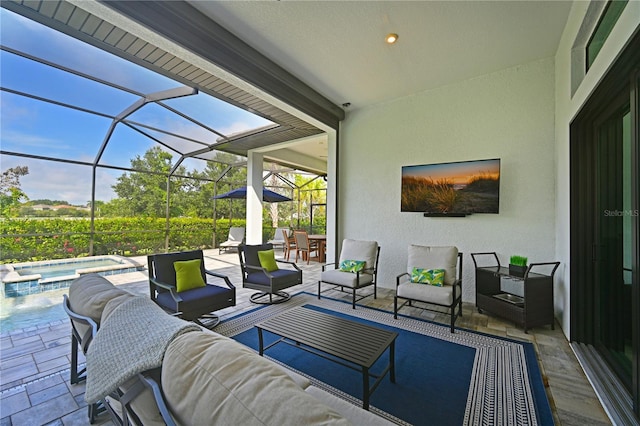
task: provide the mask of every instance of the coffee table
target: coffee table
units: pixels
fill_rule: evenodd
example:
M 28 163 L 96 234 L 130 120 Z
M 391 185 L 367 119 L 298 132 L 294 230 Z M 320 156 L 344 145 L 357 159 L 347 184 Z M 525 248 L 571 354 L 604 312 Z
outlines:
M 386 374 L 389 373 L 390 381 L 395 384 L 395 343 L 398 333 L 353 321 L 303 307 L 297 307 L 255 325 L 259 335 L 259 353 L 261 357 L 267 349 L 279 343 L 286 343 L 307 351 L 352 369 L 362 371 L 363 383 L 363 408 L 368 409 L 370 396 L 378 386 Z M 389 351 L 389 363 L 380 374 L 371 374 L 370 369 L 388 347 Z M 264 347 L 263 330 L 276 334 L 282 338 Z M 375 382 L 370 386 L 370 377 L 376 378 Z

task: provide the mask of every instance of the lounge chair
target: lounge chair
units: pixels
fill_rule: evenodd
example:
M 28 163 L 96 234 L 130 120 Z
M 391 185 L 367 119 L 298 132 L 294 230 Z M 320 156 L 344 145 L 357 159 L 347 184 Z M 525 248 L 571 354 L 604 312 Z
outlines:
M 219 253 L 222 253 L 223 249 L 226 253 L 229 249 L 233 249 L 237 250 L 240 245 L 244 242 L 245 234 L 245 227 L 231 227 L 229 230 L 228 239 L 224 242 L 219 245 Z
M 275 247 L 282 247 L 283 251 L 285 250 L 286 244 L 286 233 L 288 229 L 289 228 L 276 228 L 274 232 L 274 234 L 273 238 L 267 241 L 267 242 L 271 244 Z

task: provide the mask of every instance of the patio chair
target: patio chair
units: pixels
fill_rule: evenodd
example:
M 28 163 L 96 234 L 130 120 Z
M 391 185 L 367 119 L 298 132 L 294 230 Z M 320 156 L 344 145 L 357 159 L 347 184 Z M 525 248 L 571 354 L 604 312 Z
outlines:
M 241 245 L 238 251 L 242 275 L 243 287 L 260 291 L 250 296 L 251 302 L 261 304 L 275 304 L 284 302 L 290 299 L 290 295 L 282 290 L 302 283 L 302 272 L 294 262 L 276 259 L 273 253 L 273 246 L 269 243 L 260 245 Z M 278 264 L 285 267 L 281 269 Z
M 310 259 L 314 258 L 319 261 L 320 257 L 319 246 L 314 242 L 310 242 L 307 231 L 301 230 L 295 230 L 294 235 L 296 247 L 296 255 L 295 262 L 297 262 L 300 257 L 303 261 L 306 260 L 308 265 L 310 260 Z M 315 256 L 311 255 L 315 252 Z
M 71 326 L 71 358 L 70 379 L 71 385 L 86 380 L 86 368 L 78 369 L 78 347 L 86 354 L 100 328 L 101 321 L 119 305 L 124 299 L 137 297 L 135 295 L 116 287 L 105 278 L 96 274 L 84 274 L 73 281 L 69 288 L 69 295 L 63 295 L 63 308 L 69 317 Z M 140 419 L 150 420 L 148 424 L 163 424 L 171 426 L 175 424 L 164 401 L 159 385 L 160 381 L 160 367 L 142 372 L 129 380 L 105 398 L 88 405 L 89 422 L 93 425 L 101 414 L 107 411 L 115 425 L 147 424 Z
M 289 235 L 289 231 L 284 229 L 283 234 L 285 241 L 285 243 L 283 257 L 289 262 L 290 258 L 291 251 L 296 250 L 295 238 L 294 237 Z
M 462 315 L 462 255 L 455 246 L 434 247 L 415 245 L 410 245 L 408 251 L 408 258 L 407 271 L 397 276 L 396 283 L 396 293 L 394 297 L 394 318 L 397 318 L 398 311 L 406 304 L 413 307 L 412 302 L 422 302 L 423 309 L 441 311 L 427 307 L 433 305 L 446 308 L 450 316 L 450 330 L 454 334 L 456 318 Z M 405 301 L 398 307 L 398 299 Z
M 318 299 L 322 298 L 320 293 L 338 288 L 342 291 L 346 288 L 350 289 L 352 294 L 352 308 L 355 309 L 356 302 L 373 294 L 374 298 L 377 298 L 377 271 L 380 248 L 376 241 L 365 241 L 349 239 L 343 240 L 342 247 L 338 262 L 324 264 L 318 284 Z M 357 297 L 357 290 L 361 289 L 369 286 L 373 286 L 373 293 L 364 295 Z M 321 291 L 321 287 L 322 283 L 331 284 L 332 288 Z
M 285 250 L 286 242 L 286 232 L 289 228 L 276 228 L 274 232 L 274 234 L 273 238 L 267 241 L 267 242 L 271 244 L 275 247 L 282 247 L 283 251 Z
M 220 319 L 212 312 L 236 305 L 236 292 L 235 288 L 227 276 L 205 269 L 202 249 L 193 251 L 148 255 L 149 282 L 151 299 L 167 311 L 186 320 L 193 321 L 200 325 L 211 328 L 218 324 Z M 208 277 L 222 281 L 221 286 L 208 282 Z M 199 318 L 206 318 L 210 321 L 206 326 L 201 322 Z
M 226 253 L 229 249 L 235 249 L 237 250 L 240 245 L 244 242 L 245 234 L 245 227 L 231 227 L 229 230 L 228 239 L 224 242 L 220 243 L 219 248 L 219 253 L 222 253 L 223 249 Z
M 78 369 L 78 346 L 81 349 L 83 354 L 86 354 L 90 343 L 98 330 L 98 324 L 91 318 L 87 316 L 81 315 L 73 311 L 70 305 L 69 298 L 65 293 L 63 296 L 63 308 L 69 317 L 71 325 L 71 348 L 70 383 L 76 384 L 86 380 L 86 367 Z M 99 402 L 88 405 L 88 415 L 91 425 L 95 422 L 97 416 L 106 410 L 103 402 Z

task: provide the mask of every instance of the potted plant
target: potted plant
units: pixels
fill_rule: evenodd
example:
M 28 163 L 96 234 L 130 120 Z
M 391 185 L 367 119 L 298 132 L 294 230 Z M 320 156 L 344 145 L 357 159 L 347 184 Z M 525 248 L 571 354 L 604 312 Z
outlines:
M 523 277 L 527 270 L 527 264 L 528 258 L 523 256 L 514 255 L 510 257 L 509 269 L 509 273 L 512 275 Z

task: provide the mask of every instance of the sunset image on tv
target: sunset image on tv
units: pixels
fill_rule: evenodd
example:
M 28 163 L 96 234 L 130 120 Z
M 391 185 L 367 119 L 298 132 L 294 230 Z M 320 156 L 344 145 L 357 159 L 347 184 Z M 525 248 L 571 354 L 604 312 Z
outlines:
M 499 213 L 500 165 L 500 159 L 481 160 L 409 166 L 402 166 L 401 211 L 406 212 L 447 213 L 453 214 L 458 213 Z

